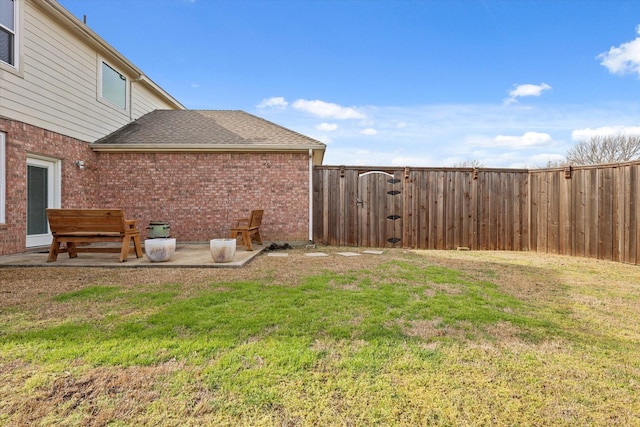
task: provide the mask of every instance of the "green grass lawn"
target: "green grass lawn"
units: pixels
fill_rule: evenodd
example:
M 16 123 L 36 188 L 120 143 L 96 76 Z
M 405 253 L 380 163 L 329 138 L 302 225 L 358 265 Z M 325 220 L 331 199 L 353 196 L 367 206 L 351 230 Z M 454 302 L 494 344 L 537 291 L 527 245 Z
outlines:
M 293 250 L 288 258 L 260 257 L 241 270 L 197 269 L 0 269 L 0 389 L 0 425 L 180 426 L 261 425 L 295 426 L 532 425 L 640 425 L 640 267 L 599 261 L 521 253 L 387 251 L 381 256 L 308 258 L 302 250 Z

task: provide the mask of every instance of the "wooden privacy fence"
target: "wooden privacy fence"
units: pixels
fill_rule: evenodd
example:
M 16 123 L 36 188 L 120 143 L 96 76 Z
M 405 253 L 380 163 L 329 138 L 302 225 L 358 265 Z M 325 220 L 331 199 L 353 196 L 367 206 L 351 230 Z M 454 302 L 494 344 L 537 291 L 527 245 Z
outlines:
M 639 162 L 621 164 L 534 170 L 446 168 L 382 168 L 331 166 L 314 167 L 313 196 L 313 239 L 322 244 L 375 247 L 401 247 L 423 249 L 453 249 L 534 251 L 599 258 L 637 264 L 640 232 L 636 224 L 640 216 L 638 174 Z

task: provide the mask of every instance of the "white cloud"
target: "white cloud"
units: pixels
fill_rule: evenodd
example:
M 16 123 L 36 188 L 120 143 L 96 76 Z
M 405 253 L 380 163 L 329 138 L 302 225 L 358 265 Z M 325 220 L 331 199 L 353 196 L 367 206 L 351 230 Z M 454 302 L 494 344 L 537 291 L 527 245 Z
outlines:
M 611 47 L 609 51 L 600 54 L 595 58 L 603 60 L 600 63 L 612 73 L 621 75 L 628 74 L 636 74 L 640 75 L 640 37 L 636 37 L 635 39 L 629 42 L 623 43 L 618 47 Z M 640 26 L 636 27 L 636 32 L 640 35 Z
M 484 136 L 468 136 L 466 139 L 466 145 L 475 147 L 494 148 L 523 149 L 538 147 L 544 147 L 553 144 L 553 138 L 548 133 L 532 132 L 526 132 L 521 135 L 499 135 L 494 137 Z
M 321 123 L 315 127 L 317 128 L 315 129 L 322 131 L 334 131 L 338 129 L 338 125 L 334 123 Z
M 257 106 L 258 109 L 273 108 L 283 110 L 287 108 L 288 104 L 284 97 L 273 97 L 271 98 L 263 99 Z
M 545 83 L 541 83 L 540 85 L 528 84 L 524 84 L 515 86 L 509 93 L 509 97 L 505 101 L 506 104 L 511 104 L 517 102 L 517 98 L 529 96 L 539 96 L 545 91 L 553 89 L 551 86 Z
M 587 140 L 595 136 L 605 136 L 628 135 L 640 135 L 640 127 L 634 126 L 606 126 L 593 129 L 592 128 L 576 129 L 571 134 L 571 138 L 576 141 Z
M 633 128 L 615 125 L 636 126 L 640 115 L 640 106 L 632 103 L 590 103 L 586 105 L 560 105 L 506 106 L 499 104 L 443 104 L 400 106 L 358 106 L 357 111 L 368 116 L 366 120 L 343 121 L 323 120 L 290 106 L 284 112 L 268 109 L 256 113 L 285 127 L 329 144 L 323 163 L 329 165 L 410 166 L 437 167 L 477 159 L 488 167 L 537 167 L 565 155 L 572 142 L 572 132 L 589 128 L 602 130 L 612 126 L 617 130 Z M 339 124 L 338 129 L 330 132 L 320 130 L 316 127 L 322 122 Z M 379 131 L 375 136 L 360 134 L 362 130 L 370 127 Z M 397 123 L 405 123 L 406 127 L 398 128 Z
M 496 136 L 494 140 L 496 145 L 495 146 L 501 147 L 520 148 L 524 148 L 546 146 L 553 141 L 552 137 L 547 133 L 531 132 L 525 132 L 522 136 L 500 135 Z
M 367 129 L 362 130 L 358 133 L 365 135 L 375 135 L 379 132 L 375 129 L 371 128 L 367 128 Z
M 293 103 L 293 108 L 303 111 L 322 118 L 330 118 L 342 120 L 347 119 L 365 119 L 366 115 L 351 107 L 344 107 L 336 104 L 318 100 L 309 100 L 299 99 Z

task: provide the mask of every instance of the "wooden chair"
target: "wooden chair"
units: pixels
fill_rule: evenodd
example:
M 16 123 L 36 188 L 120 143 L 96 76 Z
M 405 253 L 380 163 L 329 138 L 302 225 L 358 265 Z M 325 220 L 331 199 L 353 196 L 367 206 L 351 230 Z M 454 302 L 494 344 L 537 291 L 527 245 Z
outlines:
M 252 251 L 253 249 L 251 241 L 256 240 L 262 246 L 262 241 L 259 230 L 262 220 L 263 214 L 263 210 L 252 210 L 249 218 L 241 218 L 236 220 L 236 225 L 230 229 L 230 238 L 236 239 L 239 233 L 241 234 L 244 245 L 248 251 Z

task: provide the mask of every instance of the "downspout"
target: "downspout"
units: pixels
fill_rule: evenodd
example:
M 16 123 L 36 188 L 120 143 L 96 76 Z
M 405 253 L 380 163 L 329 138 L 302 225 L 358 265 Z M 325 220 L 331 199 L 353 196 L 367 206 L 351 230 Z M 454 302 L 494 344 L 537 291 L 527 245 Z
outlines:
M 308 239 L 311 243 L 313 240 L 313 150 L 309 148 L 309 192 L 308 190 L 309 196 L 309 222 Z

